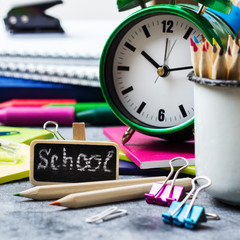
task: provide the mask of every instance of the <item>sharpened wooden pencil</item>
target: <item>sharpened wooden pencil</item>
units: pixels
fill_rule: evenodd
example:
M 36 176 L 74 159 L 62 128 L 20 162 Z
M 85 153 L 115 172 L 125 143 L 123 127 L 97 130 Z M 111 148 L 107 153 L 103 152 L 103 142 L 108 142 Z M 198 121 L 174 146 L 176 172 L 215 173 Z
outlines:
M 191 38 L 190 39 L 190 45 L 191 55 L 191 59 L 194 71 L 194 74 L 197 76 L 199 76 L 199 54 L 200 52 L 195 41 Z
M 200 58 L 199 67 L 199 76 L 203 78 L 209 78 L 211 77 L 212 63 L 212 62 L 208 53 L 207 54 L 207 50 L 205 45 L 203 45 L 203 46 Z
M 223 47 L 222 47 L 213 65 L 212 75 L 212 79 L 227 79 L 228 72 L 228 68 L 226 60 L 224 53 L 224 51 Z
M 144 198 L 144 194 L 149 192 L 151 188 L 152 184 L 150 183 L 143 184 L 135 185 L 113 188 L 105 189 L 87 192 L 71 194 L 54 202 L 49 204 L 52 205 L 61 206 L 71 208 L 80 208 L 92 206 L 105 204 L 109 203 L 125 201 Z M 185 187 L 185 191 L 189 191 L 192 187 L 191 178 L 182 178 L 175 181 L 175 185 Z M 166 183 L 171 185 L 171 180 Z
M 232 62 L 232 64 L 229 70 L 229 72 L 228 79 L 231 80 L 240 80 L 240 47 L 238 52 L 234 58 Z
M 228 39 L 227 46 L 227 50 L 230 46 L 231 51 L 232 50 L 234 42 L 234 41 L 230 33 L 228 33 Z
M 226 62 L 228 69 L 230 69 L 232 62 L 232 56 L 231 47 L 229 46 L 225 54 Z
M 212 63 L 214 63 L 216 59 L 216 57 L 217 57 L 219 53 L 221 48 L 220 47 L 216 40 L 215 39 L 214 37 L 212 40 L 213 44 L 212 51 Z
M 13 195 L 18 196 L 29 198 L 36 200 L 51 200 L 61 198 L 65 196 L 73 193 L 77 193 L 96 190 L 103 189 L 118 187 L 125 186 L 140 184 L 151 183 L 151 184 L 155 182 L 164 181 L 166 177 L 162 176 L 163 177 L 149 177 L 132 179 L 116 180 L 100 181 L 94 182 L 74 183 L 70 183 L 54 185 L 47 185 L 34 187 L 16 194 Z
M 236 36 L 233 44 L 232 51 L 232 56 L 236 56 L 238 54 L 239 48 L 239 40 L 237 36 Z

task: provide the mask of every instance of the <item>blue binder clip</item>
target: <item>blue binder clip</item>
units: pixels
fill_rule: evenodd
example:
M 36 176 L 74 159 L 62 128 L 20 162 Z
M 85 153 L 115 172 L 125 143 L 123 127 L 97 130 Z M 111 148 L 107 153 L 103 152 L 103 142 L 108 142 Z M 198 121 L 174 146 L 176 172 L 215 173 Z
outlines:
M 184 227 L 189 229 L 193 229 L 198 225 L 203 222 L 205 222 L 208 220 L 216 220 L 220 218 L 217 215 L 213 214 L 206 214 L 204 208 L 200 206 L 194 205 L 193 205 L 200 191 L 206 188 L 211 185 L 211 180 L 207 177 L 195 177 L 192 181 L 192 189 L 186 197 L 181 202 L 173 201 L 167 213 L 166 212 L 162 213 L 162 218 L 164 222 L 169 224 L 173 224 L 180 227 Z M 200 179 L 204 179 L 207 180 L 207 183 L 198 188 L 194 195 L 193 194 L 195 190 L 196 186 L 195 182 Z M 186 201 L 193 195 L 193 197 L 190 203 L 191 204 L 186 204 Z
M 163 183 L 153 183 L 149 193 L 145 193 L 145 199 L 147 203 L 151 203 L 153 204 L 155 203 L 159 205 L 166 205 L 170 206 L 173 201 L 180 201 L 184 198 L 186 194 L 183 186 L 174 186 L 175 181 L 177 178 L 180 172 L 187 167 L 189 163 L 188 163 L 187 159 L 186 159 L 182 157 L 177 157 L 170 160 L 169 163 L 171 170 L 168 176 Z M 182 160 L 186 162 L 186 164 L 177 170 L 171 184 L 172 185 L 166 184 L 174 172 L 174 169 L 172 163 L 173 162 L 177 160 Z

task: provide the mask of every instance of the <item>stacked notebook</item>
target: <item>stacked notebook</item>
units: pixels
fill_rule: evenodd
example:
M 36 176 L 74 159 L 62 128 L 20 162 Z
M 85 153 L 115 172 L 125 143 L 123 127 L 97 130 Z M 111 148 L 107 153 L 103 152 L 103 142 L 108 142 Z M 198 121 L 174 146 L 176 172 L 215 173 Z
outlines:
M 10 34 L 6 32 L 3 23 L 0 23 L 1 42 L 0 49 L 0 87 L 4 87 L 5 91 L 9 92 L 10 96 L 0 96 L 0 101 L 4 101 L 13 98 L 17 96 L 13 96 L 16 92 L 18 98 L 26 98 L 26 92 L 31 89 L 31 93 L 41 95 L 37 98 L 47 98 L 51 97 L 48 91 L 44 92 L 44 88 L 51 88 L 54 95 L 55 90 L 61 91 L 58 96 L 51 96 L 53 97 L 60 97 L 63 93 L 65 98 L 72 98 L 76 96 L 78 101 L 97 101 L 103 100 L 99 82 L 99 63 L 102 50 L 107 39 L 118 23 L 113 21 L 83 21 L 61 21 L 66 34 L 59 33 L 29 34 Z M 16 85 L 20 92 L 16 90 L 13 95 L 10 91 L 11 87 L 14 86 L 13 81 L 22 83 Z M 33 82 L 37 82 L 39 86 L 35 87 Z M 90 97 L 85 99 L 86 91 Z
M 125 132 L 128 128 L 126 126 L 122 126 L 118 127 L 110 127 L 104 128 L 103 133 L 112 141 L 118 144 L 120 149 L 126 156 L 126 158 L 122 153 L 119 158 L 129 163 L 121 163 L 119 167 L 124 169 L 123 172 L 127 173 L 127 168 L 129 168 L 129 174 L 134 172 L 133 168 L 135 167 L 136 173 L 148 174 L 152 175 L 161 175 L 163 170 L 169 169 L 169 160 L 178 157 L 183 157 L 187 159 L 190 166 L 182 171 L 182 173 L 193 175 L 195 175 L 195 160 L 194 145 L 194 141 L 180 142 L 173 142 L 162 139 L 155 137 L 145 135 L 136 131 L 130 140 L 124 145 L 121 143 L 122 137 Z M 185 165 L 184 160 L 174 161 L 173 166 L 178 167 Z

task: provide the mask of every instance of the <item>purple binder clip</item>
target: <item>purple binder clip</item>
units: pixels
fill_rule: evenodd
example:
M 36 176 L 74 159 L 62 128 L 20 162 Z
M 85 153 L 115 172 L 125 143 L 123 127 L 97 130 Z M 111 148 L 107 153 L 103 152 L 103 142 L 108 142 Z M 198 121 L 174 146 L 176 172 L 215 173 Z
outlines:
M 153 183 L 149 193 L 145 193 L 145 199 L 147 203 L 151 203 L 153 204 L 155 203 L 161 205 L 166 205 L 170 206 L 173 201 L 180 201 L 183 199 L 186 194 L 183 186 L 174 186 L 175 181 L 177 178 L 180 172 L 188 166 L 188 160 L 182 157 L 177 157 L 170 160 L 169 163 L 171 170 L 169 174 L 163 183 Z M 173 174 L 174 173 L 174 169 L 172 163 L 173 162 L 177 160 L 182 160 L 186 162 L 186 164 L 177 170 L 171 184 L 172 185 L 166 184 L 167 182 Z

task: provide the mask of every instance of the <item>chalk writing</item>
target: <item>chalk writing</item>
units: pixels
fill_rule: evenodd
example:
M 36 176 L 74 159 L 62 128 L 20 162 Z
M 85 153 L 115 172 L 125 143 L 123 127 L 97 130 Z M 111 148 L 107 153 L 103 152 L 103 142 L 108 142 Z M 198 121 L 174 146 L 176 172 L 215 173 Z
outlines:
M 38 165 L 37 168 L 39 170 L 43 169 L 44 170 L 48 168 L 48 167 L 52 168 L 50 169 L 54 171 L 60 170 L 61 165 L 63 169 L 72 170 L 74 164 L 73 157 L 67 155 L 65 146 L 64 148 L 63 146 L 62 155 L 62 159 L 60 155 L 55 154 L 51 155 L 51 148 L 47 149 L 41 149 L 39 153 L 39 157 L 41 160 Z M 87 155 L 83 153 L 79 153 L 77 157 L 76 164 L 76 169 L 79 171 L 89 171 L 94 172 L 102 166 L 104 172 L 111 172 L 111 170 L 107 168 L 108 161 L 110 161 L 113 157 L 113 151 L 108 151 L 106 157 L 96 154 L 88 156 Z M 94 166 L 93 161 L 97 161 L 97 166 Z M 62 165 L 61 162 L 61 158 L 62 160 Z
M 118 150 L 116 145 L 111 143 L 106 143 L 102 145 L 98 144 L 94 145 L 86 144 L 74 144 L 70 141 L 64 141 L 46 142 L 42 141 L 34 145 L 33 152 L 33 159 L 31 159 L 34 182 L 35 185 L 37 181 L 44 182 L 78 182 L 91 181 L 112 180 L 118 178 Z

